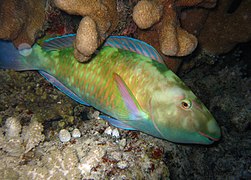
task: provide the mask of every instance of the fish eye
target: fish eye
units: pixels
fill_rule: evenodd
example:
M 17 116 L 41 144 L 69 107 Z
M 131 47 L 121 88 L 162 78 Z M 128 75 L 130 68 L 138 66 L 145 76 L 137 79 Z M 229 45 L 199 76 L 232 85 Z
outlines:
M 182 108 L 185 109 L 190 109 L 192 105 L 191 101 L 187 100 L 182 100 L 181 105 Z

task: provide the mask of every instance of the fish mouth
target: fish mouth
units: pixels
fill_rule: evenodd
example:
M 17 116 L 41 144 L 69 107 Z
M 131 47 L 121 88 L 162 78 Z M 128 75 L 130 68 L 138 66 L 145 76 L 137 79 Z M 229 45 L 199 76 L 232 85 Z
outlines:
M 219 141 L 220 138 L 215 138 L 208 135 L 200 131 L 199 134 L 207 138 L 211 141 Z

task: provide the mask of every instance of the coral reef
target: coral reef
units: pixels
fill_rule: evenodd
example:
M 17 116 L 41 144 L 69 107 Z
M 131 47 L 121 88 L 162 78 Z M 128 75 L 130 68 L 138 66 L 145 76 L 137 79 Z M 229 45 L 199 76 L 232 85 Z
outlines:
M 21 1 L 15 0 L 2 0 L 0 4 L 0 39 L 4 39 L 13 41 L 16 47 L 23 43 L 31 45 L 35 42 L 35 40 L 39 35 L 42 30 L 43 32 L 43 27 L 45 19 L 45 0 L 36 1 L 34 0 Z
M 184 11 L 181 19 L 181 23 L 184 28 L 189 32 L 197 36 L 200 45 L 202 49 L 205 53 L 213 55 L 217 55 L 229 52 L 236 44 L 249 41 L 251 38 L 251 28 L 249 24 L 251 20 L 250 12 L 251 8 L 251 3 L 247 1 L 240 1 L 236 4 L 237 1 L 222 0 L 218 2 L 217 7 L 210 11 L 206 9 L 191 9 L 187 11 Z
M 36 142 L 32 139 L 42 140 L 38 136 L 45 138 L 41 133 L 41 128 L 36 128 L 35 124 L 40 124 L 32 118 L 27 128 L 21 125 L 17 118 L 7 118 L 5 125 L 0 131 L 3 132 L 4 127 L 12 127 L 7 129 L 5 137 L 1 132 L 0 141 L 0 173 L 4 175 L 4 179 L 8 179 L 12 178 L 19 179 L 83 179 L 102 179 L 106 178 L 117 179 L 121 179 L 128 178 L 133 179 L 139 177 L 149 179 L 168 178 L 169 174 L 168 168 L 163 162 L 163 151 L 156 153 L 156 149 L 163 149 L 162 145 L 153 144 L 143 139 L 127 136 L 128 131 L 123 131 L 123 136 L 117 137 L 105 134 L 103 129 L 111 128 L 101 119 L 97 120 L 85 121 L 78 125 L 80 130 L 84 135 L 80 138 L 74 139 L 69 142 L 62 143 L 57 139 L 46 141 L 40 141 L 39 146 L 26 153 L 22 147 L 22 142 L 26 141 L 27 137 L 31 137 L 29 142 Z M 9 139 L 18 138 L 21 143 Z M 119 129 L 115 128 L 117 133 Z M 23 129 L 21 134 L 18 133 Z M 10 136 L 6 137 L 8 133 Z M 29 136 L 33 134 L 34 137 Z
M 75 56 L 80 62 L 87 61 L 95 51 L 110 34 L 114 30 L 118 23 L 118 18 L 116 6 L 116 0 L 106 0 L 102 1 L 94 0 L 96 1 L 90 0 L 76 0 L 72 1 L 54 0 L 54 2 L 57 7 L 70 14 L 79 15 L 85 17 L 81 21 L 77 33 L 75 45 L 76 50 L 75 51 Z
M 196 48 L 197 44 L 197 38 L 193 35 L 189 33 L 185 30 L 181 28 L 179 21 L 177 17 L 178 17 L 179 8 L 184 7 L 194 7 L 192 6 L 210 8 L 215 6 L 217 0 L 195 0 L 191 1 L 187 0 L 171 0 L 167 1 L 159 0 L 152 1 L 146 0 L 142 0 L 134 7 L 133 14 L 133 18 L 135 22 L 140 28 L 145 29 L 150 28 L 149 31 L 156 31 L 158 38 L 159 48 L 162 53 L 166 55 L 173 56 L 185 56 L 189 54 Z M 145 40 L 144 36 L 148 36 L 147 32 L 143 32 L 140 36 L 141 40 Z M 152 27 L 150 26 L 155 25 Z

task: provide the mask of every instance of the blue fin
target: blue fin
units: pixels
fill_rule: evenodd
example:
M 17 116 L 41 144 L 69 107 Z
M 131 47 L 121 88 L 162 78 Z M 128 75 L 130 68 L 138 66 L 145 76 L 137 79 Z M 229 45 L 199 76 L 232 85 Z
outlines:
M 160 63 L 164 64 L 164 62 L 162 58 L 155 48 L 154 48 L 150 45 L 142 41 L 130 37 L 122 36 L 110 36 L 106 41 L 104 45 L 104 46 L 108 46 L 115 47 L 120 49 L 129 50 L 129 51 L 137 53 L 150 58 L 159 62 Z
M 138 120 L 147 119 L 148 117 L 149 116 L 145 113 L 143 111 L 136 99 L 121 77 L 117 74 L 115 73 L 114 72 L 113 77 L 116 83 L 122 97 L 128 110 L 129 114 L 130 115 L 129 120 Z M 123 115 L 122 113 L 121 111 L 121 115 Z
M 74 100 L 80 103 L 81 104 L 88 106 L 91 106 L 85 102 L 73 92 L 59 81 L 54 77 L 46 72 L 42 71 L 39 71 L 40 74 L 48 81 L 61 91 Z
M 108 121 L 109 123 L 118 128 L 124 129 L 127 130 L 137 130 L 128 125 L 118 120 L 104 115 L 100 115 L 99 117 L 103 119 Z
M 50 38 L 44 41 L 41 46 L 42 46 L 43 49 L 49 51 L 58 50 L 66 48 L 73 47 L 73 42 L 75 41 L 76 35 L 77 34 L 67 34 L 69 35 L 57 36 L 59 37 Z
M 29 54 L 27 54 L 27 52 L 28 50 L 30 54 L 32 51 L 33 50 L 29 47 L 30 48 L 25 48 L 21 50 L 19 50 L 14 46 L 12 42 L 8 41 L 0 40 L 0 68 L 3 69 L 12 69 L 20 71 L 27 70 L 34 70 L 37 68 L 33 67 L 32 63 L 26 63 L 27 57 L 28 59 Z

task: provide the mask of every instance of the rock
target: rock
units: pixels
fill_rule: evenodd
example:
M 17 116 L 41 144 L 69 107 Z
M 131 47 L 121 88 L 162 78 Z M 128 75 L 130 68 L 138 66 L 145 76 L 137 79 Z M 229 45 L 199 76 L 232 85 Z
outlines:
M 104 132 L 105 134 L 112 135 L 112 131 L 113 131 L 111 127 L 110 126 L 106 128 Z
M 119 132 L 117 128 L 116 128 L 112 130 L 112 136 L 117 138 L 121 137 L 120 136 Z
M 123 139 L 119 141 L 119 143 L 120 149 L 124 149 L 127 143 L 126 139 Z
M 63 130 L 60 130 L 59 134 L 59 138 L 61 142 L 66 143 L 64 142 L 69 142 L 71 138 L 71 135 L 69 131 L 65 129 L 61 129 Z
M 119 161 L 117 164 L 118 168 L 122 169 L 126 169 L 128 167 L 128 163 L 125 161 Z
M 81 133 L 79 129 L 75 128 L 72 132 L 72 136 L 73 138 L 77 138 L 81 137 Z

